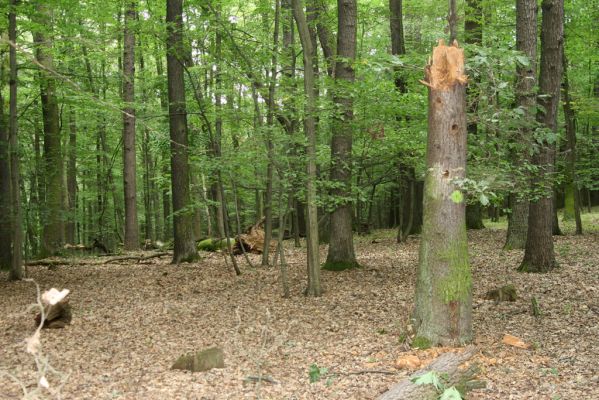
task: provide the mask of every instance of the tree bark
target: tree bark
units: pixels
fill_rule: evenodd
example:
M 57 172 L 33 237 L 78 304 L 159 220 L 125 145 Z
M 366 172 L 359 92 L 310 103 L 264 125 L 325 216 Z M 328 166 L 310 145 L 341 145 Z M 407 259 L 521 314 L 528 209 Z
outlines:
M 128 0 L 126 4 L 124 23 L 123 46 L 123 90 L 122 95 L 125 106 L 123 110 L 123 170 L 125 221 L 124 250 L 135 250 L 140 247 L 137 208 L 136 165 L 136 138 L 135 94 L 135 34 L 131 26 L 136 20 L 136 0 Z
M 63 167 L 61 137 L 59 122 L 60 119 L 56 94 L 56 84 L 53 75 L 54 67 L 51 53 L 52 39 L 48 37 L 40 30 L 35 30 L 33 36 L 36 47 L 36 59 L 42 66 L 39 76 L 44 130 L 44 166 L 46 190 L 46 204 L 47 214 L 42 220 L 43 226 L 41 256 L 43 257 L 57 253 L 62 246 L 64 238 L 63 191 Z M 39 2 L 36 9 L 38 22 L 45 26 L 51 23 L 53 17 L 52 12 L 44 2 Z
M 335 82 L 333 90 L 333 101 L 338 114 L 334 114 L 332 124 L 333 128 L 331 144 L 331 166 L 330 179 L 336 185 L 332 192 L 338 207 L 330 214 L 330 227 L 328 256 L 323 268 L 333 270 L 343 270 L 359 266 L 354 252 L 352 221 L 353 223 L 352 190 L 352 170 L 353 106 L 352 89 L 355 76 L 353 65 L 355 59 L 356 49 L 357 21 L 357 0 L 338 0 L 338 20 L 337 55 L 335 65 Z
M 305 108 L 304 125 L 304 132 L 307 138 L 306 154 L 307 161 L 306 197 L 307 219 L 307 255 L 308 285 L 305 293 L 309 296 L 320 296 L 322 292 L 320 281 L 320 271 L 317 210 L 316 199 L 316 123 L 315 119 L 316 105 L 316 99 L 313 60 L 314 47 L 311 41 L 302 0 L 292 0 L 293 15 L 297 25 L 301 43 L 303 49 L 304 69 Z
M 148 127 L 144 125 L 143 132 L 143 136 L 141 148 L 142 152 L 143 178 L 143 193 L 144 215 L 144 240 L 150 240 L 153 244 L 156 239 L 158 230 L 156 226 L 159 222 L 158 213 L 156 208 L 157 200 L 155 196 L 156 192 L 153 177 L 154 166 L 155 164 L 150 149 L 150 131 Z M 141 44 L 138 40 L 140 52 L 138 57 L 139 61 L 140 74 L 144 77 L 145 71 L 145 59 Z M 146 86 L 142 84 L 142 102 L 146 104 L 149 100 Z
M 581 205 L 578 187 L 576 180 L 576 163 L 577 159 L 576 138 L 577 123 L 575 111 L 572 106 L 572 102 L 570 94 L 568 75 L 567 71 L 568 65 L 567 58 L 564 50 L 563 53 L 563 76 L 562 89 L 564 98 L 563 105 L 564 116 L 566 123 L 566 145 L 567 149 L 566 156 L 566 179 L 564 219 L 573 218 L 575 219 L 576 228 L 575 232 L 578 236 L 582 234 L 582 224 L 580 212 Z
M 463 50 L 455 46 L 447 47 L 441 42 L 433 51 L 432 63 L 426 67 L 426 83 L 429 88 L 429 104 L 427 158 L 424 195 L 424 222 L 421 242 L 414 315 L 418 336 L 427 339 L 433 346 L 438 344 L 452 346 L 464 344 L 472 339 L 472 287 L 465 222 L 465 205 L 463 196 L 453 180 L 465 178 L 467 144 L 464 61 Z
M 449 7 L 447 19 L 448 20 L 449 42 L 451 45 L 457 38 L 457 20 L 458 18 L 457 13 L 457 9 L 456 0 L 449 0 Z
M 4 111 L 4 105 L 3 90 L 6 82 L 4 69 L 5 61 L 4 57 L 0 57 L 0 62 L 0 270 L 10 270 L 11 262 L 11 194 L 9 138 L 9 126 L 7 118 Z
M 171 145 L 171 176 L 173 207 L 173 219 L 174 245 L 173 264 L 193 260 L 198 257 L 193 236 L 192 220 L 189 214 L 190 198 L 188 154 L 188 144 L 183 61 L 184 54 L 182 16 L 183 11 L 182 0 L 167 0 L 166 5 L 167 38 L 166 46 L 167 50 L 167 67 L 169 110 L 169 122 Z
M 68 155 L 67 164 L 67 200 L 68 216 L 65 235 L 66 242 L 72 244 L 77 243 L 76 236 L 77 218 L 77 178 L 76 174 L 77 170 L 76 158 L 77 154 L 76 150 L 77 144 L 77 130 L 75 118 L 75 112 L 72 106 L 69 110 L 69 137 L 67 155 Z
M 169 185 L 165 185 L 163 184 L 161 188 L 162 194 L 162 201 L 163 229 L 162 236 L 163 240 L 168 240 L 172 235 L 171 218 L 171 202 L 170 189 Z M 168 112 L 167 90 L 165 90 L 164 84 L 160 84 L 159 89 L 159 93 L 161 108 L 165 113 Z M 168 176 L 169 172 L 168 163 L 169 156 L 168 151 L 164 150 L 161 154 L 161 172 L 162 176 Z M 164 75 L 163 66 L 163 61 L 160 55 L 156 54 L 155 56 L 157 77 L 163 82 Z
M 518 64 L 517 69 L 516 98 L 517 105 L 523 110 L 523 122 L 515 140 L 521 146 L 521 150 L 513 153 L 513 160 L 517 166 L 522 167 L 528 160 L 529 144 L 532 138 L 533 114 L 536 101 L 535 97 L 537 38 L 537 0 L 517 0 L 516 5 L 516 48 L 528 58 L 528 65 Z M 523 249 L 526 243 L 528 228 L 529 200 L 517 194 L 523 190 L 517 190 L 509 194 L 509 203 L 511 210 L 508 219 L 508 226 L 505 246 L 505 250 L 516 249 Z M 528 174 L 524 173 L 524 182 L 529 183 Z
M 20 194 L 20 161 L 18 137 L 17 114 L 17 63 L 16 48 L 10 45 L 9 52 L 9 141 L 10 164 L 11 196 L 11 217 L 12 236 L 11 267 L 9 275 L 9 280 L 19 280 L 25 277 L 22 258 L 23 254 L 23 244 L 22 213 Z M 9 41 L 16 44 L 17 38 L 17 33 L 16 10 L 17 0 L 10 0 L 11 9 L 8 15 L 8 21 Z
M 548 272 L 556 266 L 552 234 L 553 224 L 553 191 L 548 183 L 554 172 L 554 157 L 555 147 L 546 140 L 540 146 L 538 153 L 533 156 L 533 162 L 539 169 L 538 174 L 533 181 L 533 185 L 542 191 L 539 200 L 530 202 L 528 225 L 528 230 L 524 258 L 518 271 L 531 272 Z M 563 32 L 563 0 L 542 0 L 541 54 L 537 121 L 551 131 L 556 132 L 562 70 Z
M 464 31 L 465 43 L 478 45 L 482 45 L 483 36 L 482 23 L 482 8 L 480 0 L 466 0 L 465 20 Z M 473 84 L 468 86 L 467 91 L 467 96 L 469 105 L 468 110 L 469 118 L 467 128 L 468 135 L 476 137 L 478 131 L 477 116 L 478 100 L 477 85 Z M 466 223 L 467 229 L 483 229 L 484 225 L 482 217 L 482 209 L 480 203 L 466 204 Z M 476 83 L 480 82 L 480 78 L 475 77 Z
M 275 0 L 274 30 L 273 35 L 273 48 L 271 60 L 271 67 L 269 80 L 267 122 L 268 127 L 266 141 L 267 159 L 265 209 L 265 238 L 262 256 L 261 265 L 265 266 L 269 265 L 269 255 L 273 223 L 272 219 L 273 197 L 273 181 L 274 159 L 274 145 L 273 141 L 275 100 L 276 76 L 277 72 L 277 56 L 279 44 L 280 0 Z

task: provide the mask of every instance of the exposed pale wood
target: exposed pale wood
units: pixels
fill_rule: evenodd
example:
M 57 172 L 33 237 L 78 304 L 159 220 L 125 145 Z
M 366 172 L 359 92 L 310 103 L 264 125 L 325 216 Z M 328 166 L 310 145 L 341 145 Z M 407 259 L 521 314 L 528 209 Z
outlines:
M 418 371 L 409 377 L 401 381 L 379 397 L 378 400 L 418 400 L 437 399 L 438 393 L 432 385 L 417 385 L 412 382 L 413 379 L 422 375 L 430 371 L 436 371 L 439 375 L 447 374 L 449 378 L 448 387 L 453 386 L 469 387 L 468 382 L 472 380 L 476 373 L 476 367 L 465 364 L 477 353 L 476 347 L 469 347 L 460 353 L 445 353 L 438 358 L 426 367 Z

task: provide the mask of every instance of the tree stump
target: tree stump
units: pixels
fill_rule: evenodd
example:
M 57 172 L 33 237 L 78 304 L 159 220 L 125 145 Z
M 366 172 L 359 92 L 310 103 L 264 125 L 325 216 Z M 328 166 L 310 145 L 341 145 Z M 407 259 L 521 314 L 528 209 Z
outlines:
M 68 300 L 64 300 L 54 305 L 44 305 L 44 322 L 42 328 L 52 329 L 56 329 L 63 328 L 67 325 L 71 323 L 72 317 L 72 311 L 71 307 L 68 303 Z M 36 325 L 39 325 L 41 322 L 42 314 L 38 313 L 35 318 Z

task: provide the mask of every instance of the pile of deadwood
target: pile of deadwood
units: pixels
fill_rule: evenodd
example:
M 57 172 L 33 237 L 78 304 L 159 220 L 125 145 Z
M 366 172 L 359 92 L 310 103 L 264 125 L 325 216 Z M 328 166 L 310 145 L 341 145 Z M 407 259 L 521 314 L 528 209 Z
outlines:
M 264 223 L 266 219 L 262 218 L 243 233 L 234 238 L 229 239 L 232 249 L 233 254 L 237 255 L 245 253 L 261 254 L 263 251 L 265 239 Z M 228 248 L 227 238 L 204 238 L 198 242 L 198 250 L 210 251 L 227 250 Z M 270 249 L 274 251 L 276 247 L 276 241 L 271 240 Z

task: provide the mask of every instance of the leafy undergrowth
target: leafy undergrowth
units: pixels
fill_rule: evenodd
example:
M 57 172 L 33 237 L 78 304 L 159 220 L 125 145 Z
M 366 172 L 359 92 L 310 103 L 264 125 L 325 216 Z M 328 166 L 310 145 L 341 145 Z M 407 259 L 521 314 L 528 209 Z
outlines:
M 60 393 L 68 399 L 372 399 L 447 349 L 411 350 L 409 326 L 418 250 L 418 237 L 410 238 L 407 243 L 396 244 L 392 231 L 382 231 L 356 240 L 360 268 L 339 272 L 322 271 L 325 294 L 320 298 L 304 298 L 305 270 L 305 249 L 286 248 L 292 297 L 282 299 L 278 268 L 248 268 L 239 257 L 244 274 L 237 278 L 220 254 L 206 254 L 198 263 L 169 266 L 167 258 L 147 259 L 145 263 L 101 264 L 101 259 L 91 259 L 84 265 L 61 266 L 51 271 L 44 267 L 29 267 L 29 275 L 43 288 L 69 288 L 74 321 L 66 329 L 44 330 L 40 340 L 53 368 L 69 376 Z M 566 236 L 554 239 L 560 269 L 547 275 L 515 273 L 523 252 L 502 250 L 505 230 L 497 228 L 469 232 L 471 261 L 474 277 L 474 316 L 475 343 L 480 350 L 481 377 L 488 385 L 469 394 L 468 399 L 599 399 L 599 260 L 597 231 L 580 237 Z M 35 286 L 30 282 L 7 283 L 3 274 L 0 278 L 0 371 L 9 372 L 27 385 L 35 385 L 35 366 L 21 342 L 34 331 L 33 316 L 25 311 L 35 299 Z M 195 374 L 169 369 L 179 355 L 215 345 L 224 348 L 226 368 Z M 506 284 L 514 284 L 520 297 L 515 303 L 483 301 L 485 292 Z M 4 374 L 0 378 L 0 399 L 19 397 L 20 388 Z M 532 346 L 528 350 L 502 344 L 504 334 L 512 334 Z M 537 298 L 542 315 L 535 318 L 531 312 L 531 297 Z M 54 389 L 60 378 L 52 374 L 46 378 Z

